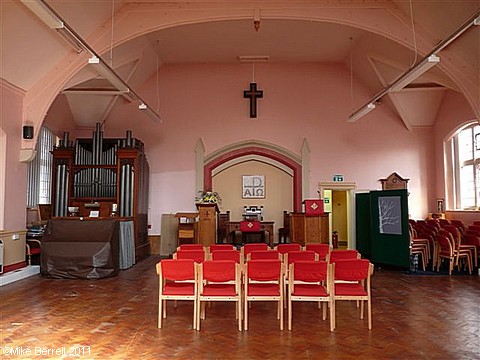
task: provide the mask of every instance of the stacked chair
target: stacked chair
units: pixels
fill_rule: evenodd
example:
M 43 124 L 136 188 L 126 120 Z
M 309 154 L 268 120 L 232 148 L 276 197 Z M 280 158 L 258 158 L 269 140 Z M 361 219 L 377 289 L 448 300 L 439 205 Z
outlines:
M 248 243 L 239 251 L 230 245 L 220 244 L 204 247 L 198 244 L 184 244 L 177 249 L 172 259 L 164 259 L 155 266 L 159 277 L 159 302 L 158 327 L 162 328 L 162 323 L 167 314 L 167 301 L 193 301 L 193 329 L 200 330 L 202 321 L 215 310 L 210 304 L 214 302 L 229 302 L 235 304 L 235 317 L 239 331 L 248 330 L 249 326 L 250 309 L 255 302 L 272 302 L 276 305 L 276 314 L 280 330 L 284 329 L 284 308 L 288 308 L 288 330 L 292 329 L 294 311 L 296 302 L 316 302 L 324 320 L 329 317 L 331 332 L 336 328 L 335 314 L 337 301 L 351 300 L 356 301 L 360 310 L 360 319 L 364 314 L 364 303 L 366 303 L 369 330 L 372 326 L 370 278 L 373 272 L 373 265 L 368 260 L 360 258 L 360 254 L 355 250 L 332 250 L 328 244 L 308 244 L 304 248 L 297 244 L 280 244 L 272 250 L 266 243 Z
M 442 264 L 447 263 L 448 273 L 451 275 L 454 268 L 467 270 L 471 274 L 474 267 L 478 267 L 478 260 L 480 248 L 480 221 L 474 221 L 472 225 L 466 226 L 461 220 L 455 220 L 438 219 L 422 221 L 409 220 L 411 235 L 411 254 L 419 254 L 422 259 L 422 264 L 424 268 L 431 262 L 433 270 L 440 271 Z

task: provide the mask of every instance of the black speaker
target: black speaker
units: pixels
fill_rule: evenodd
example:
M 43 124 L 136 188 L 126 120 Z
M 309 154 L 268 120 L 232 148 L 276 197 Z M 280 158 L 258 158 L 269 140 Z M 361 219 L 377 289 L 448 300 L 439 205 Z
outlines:
M 34 127 L 32 126 L 23 126 L 23 139 L 33 139 L 34 135 Z

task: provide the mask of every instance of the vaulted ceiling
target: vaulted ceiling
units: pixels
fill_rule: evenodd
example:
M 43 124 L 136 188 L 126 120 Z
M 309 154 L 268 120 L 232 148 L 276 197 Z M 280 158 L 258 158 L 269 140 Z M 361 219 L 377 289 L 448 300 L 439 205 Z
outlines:
M 410 67 L 422 60 L 433 48 L 453 34 L 466 20 L 479 15 L 480 5 L 479 0 L 445 1 L 366 0 L 305 2 L 301 1 L 259 1 L 245 2 L 209 1 L 174 2 L 131 0 L 99 1 L 45 0 L 47 4 L 90 46 L 99 54 L 132 89 L 138 89 L 165 64 L 192 63 L 239 63 L 239 56 L 268 56 L 268 63 L 338 63 L 344 66 L 374 94 L 390 84 Z M 86 55 L 74 53 L 71 45 L 43 22 L 19 0 L 1 2 L 2 35 L 0 47 L 2 64 L 0 76 L 28 94 L 56 74 L 64 78 L 53 104 L 61 100 L 67 103 L 78 127 L 91 126 L 99 119 L 105 119 L 116 103 L 125 99 L 114 92 L 113 86 L 85 62 L 83 66 L 74 65 L 79 57 Z M 465 92 L 454 72 L 466 72 L 468 78 L 478 76 L 473 85 L 480 83 L 480 26 L 471 26 L 439 54 L 442 60 L 440 65 L 431 69 L 401 91 L 390 93 L 380 100 L 396 111 L 408 129 L 433 124 L 445 91 L 450 90 Z M 146 31 L 141 31 L 142 21 L 135 22 L 135 15 L 143 13 Z M 454 71 L 443 65 L 445 60 L 453 62 L 452 57 L 456 61 Z M 153 15 L 158 16 L 158 28 L 151 25 Z M 254 27 L 255 19 L 259 26 L 258 31 Z M 36 101 L 31 94 L 28 101 Z M 134 24 L 129 29 L 124 24 Z M 313 20 L 319 12 L 318 21 Z

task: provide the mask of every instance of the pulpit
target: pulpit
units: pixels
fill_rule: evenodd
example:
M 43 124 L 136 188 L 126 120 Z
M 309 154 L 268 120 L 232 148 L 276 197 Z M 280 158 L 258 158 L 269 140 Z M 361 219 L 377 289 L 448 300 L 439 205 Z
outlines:
M 206 203 L 197 203 L 198 215 L 198 230 L 197 241 L 205 246 L 209 246 L 216 243 L 217 217 L 218 207 L 216 204 Z
M 290 220 L 290 238 L 292 243 L 299 243 L 303 246 L 307 243 L 329 243 L 329 219 L 327 213 L 320 215 L 311 215 L 304 213 L 292 213 Z

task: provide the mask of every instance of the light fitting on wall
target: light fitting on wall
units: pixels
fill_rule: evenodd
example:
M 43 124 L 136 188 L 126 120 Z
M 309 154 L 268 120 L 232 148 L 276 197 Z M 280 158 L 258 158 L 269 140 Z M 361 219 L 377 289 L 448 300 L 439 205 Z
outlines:
M 90 53 L 92 57 L 88 60 L 88 64 L 92 65 L 100 75 L 104 76 L 120 93 L 123 96 L 133 101 L 137 101 L 146 106 L 150 118 L 157 122 L 161 121 L 159 114 L 152 109 L 131 87 L 117 74 L 113 68 L 109 66 L 81 36 L 74 31 L 44 0 L 20 0 L 27 7 L 41 20 L 52 29 L 56 30 L 64 39 L 68 39 L 69 44 L 79 53 L 83 51 Z M 98 93 L 98 89 L 92 91 L 92 94 Z M 106 94 L 106 92 L 101 91 L 102 94 Z

